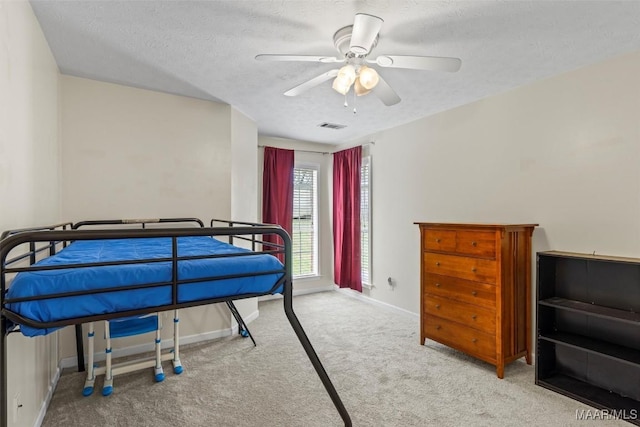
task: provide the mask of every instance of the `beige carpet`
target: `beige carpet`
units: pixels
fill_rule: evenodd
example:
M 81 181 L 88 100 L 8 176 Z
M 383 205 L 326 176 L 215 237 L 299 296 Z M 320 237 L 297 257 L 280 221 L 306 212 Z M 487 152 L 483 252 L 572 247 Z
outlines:
M 534 369 L 520 360 L 508 366 L 503 381 L 496 378 L 494 367 L 432 342 L 420 347 L 418 319 L 335 292 L 295 297 L 294 308 L 350 414 L 355 426 L 584 426 L 595 421 L 576 421 L 576 410 L 590 407 L 534 385 Z M 65 373 L 61 377 L 43 424 L 44 427 L 75 426 L 341 426 L 342 422 L 284 315 L 281 299 L 259 303 L 260 317 L 249 325 L 258 344 L 255 348 L 249 340 L 236 336 L 191 346 L 180 351 L 185 370 L 182 375 L 174 375 L 168 361 L 165 368 L 167 376 L 163 383 L 154 383 L 152 369 L 115 377 L 114 392 L 110 397 L 100 396 L 101 376 L 97 382 L 94 396 L 82 398 L 83 375 L 76 372 Z M 597 425 L 631 425 L 623 421 L 598 421 Z

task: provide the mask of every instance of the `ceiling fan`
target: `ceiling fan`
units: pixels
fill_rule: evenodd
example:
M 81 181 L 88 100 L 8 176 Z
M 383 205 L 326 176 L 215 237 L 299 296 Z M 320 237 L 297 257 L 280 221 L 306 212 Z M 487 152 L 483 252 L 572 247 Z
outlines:
M 392 55 L 381 55 L 374 59 L 367 58 L 377 44 L 383 19 L 369 14 L 359 13 L 355 15 L 354 24 L 340 29 L 333 36 L 334 44 L 341 57 L 334 57 L 303 55 L 262 54 L 256 56 L 255 60 L 268 61 L 301 61 L 327 63 L 346 63 L 341 68 L 328 71 L 286 91 L 283 95 L 290 96 L 296 96 L 330 79 L 334 79 L 332 86 L 334 90 L 346 96 L 352 86 L 356 95 L 360 96 L 372 92 L 387 106 L 397 104 L 401 99 L 397 94 L 378 73 L 375 69 L 367 64 L 373 64 L 385 68 L 397 68 L 454 72 L 459 70 L 462 61 L 458 58 L 422 56 Z

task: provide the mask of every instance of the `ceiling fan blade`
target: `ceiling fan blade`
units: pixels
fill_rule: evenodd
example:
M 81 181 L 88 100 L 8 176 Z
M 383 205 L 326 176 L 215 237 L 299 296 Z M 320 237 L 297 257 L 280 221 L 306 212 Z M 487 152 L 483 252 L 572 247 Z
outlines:
M 428 70 L 454 72 L 459 71 L 461 64 L 460 58 L 442 57 L 418 56 L 386 55 L 382 55 L 373 60 L 367 60 L 367 62 L 374 63 L 382 67 L 399 68 L 422 70 Z
M 261 61 L 299 61 L 310 62 L 333 63 L 344 62 L 344 59 L 333 57 L 320 56 L 304 55 L 293 55 L 271 54 L 259 54 L 261 55 L 256 55 L 255 59 Z
M 367 14 L 359 13 L 355 15 L 350 42 L 350 51 L 357 54 L 367 54 L 370 50 L 381 28 L 383 21 L 381 18 Z
M 388 84 L 380 75 L 378 75 L 379 79 L 378 84 L 374 87 L 372 91 L 385 105 L 390 106 L 400 103 L 401 99 L 398 95 Z
M 289 96 L 296 96 L 311 88 L 316 86 L 328 80 L 337 76 L 339 69 L 335 69 L 324 73 L 305 82 L 285 92 L 284 95 Z

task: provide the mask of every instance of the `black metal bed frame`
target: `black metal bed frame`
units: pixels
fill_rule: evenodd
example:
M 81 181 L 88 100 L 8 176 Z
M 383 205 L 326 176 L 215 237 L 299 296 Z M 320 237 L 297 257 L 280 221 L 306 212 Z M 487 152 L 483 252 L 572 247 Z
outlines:
M 48 226 L 6 231 L 0 235 L 0 392 L 0 427 L 8 427 L 7 335 L 17 330 L 16 325 L 24 325 L 36 328 L 50 328 L 76 325 L 76 339 L 80 330 L 80 347 L 82 342 L 81 327 L 83 323 L 178 309 L 267 295 L 282 285 L 284 289 L 283 293 L 284 311 L 296 335 L 346 426 L 352 426 L 350 417 L 311 343 L 293 310 L 292 281 L 292 250 L 290 236 L 280 226 L 213 219 L 207 229 L 198 218 L 174 218 L 169 219 L 120 220 L 69 222 Z M 8 287 L 9 275 L 26 271 L 50 270 L 60 268 L 76 268 L 124 264 L 137 264 L 168 261 L 172 262 L 172 280 L 168 282 L 101 289 L 79 292 L 66 292 L 37 297 L 7 299 L 6 294 Z M 261 250 L 260 253 L 284 254 L 284 266 L 281 270 L 258 273 L 237 274 L 211 277 L 194 280 L 179 280 L 177 276 L 178 261 L 222 257 L 227 255 L 177 256 L 177 238 L 188 236 L 227 236 L 231 244 L 235 238 L 251 242 L 252 251 L 256 251 L 256 244 L 267 244 L 276 250 Z M 39 300 L 99 293 L 104 293 L 160 286 L 172 286 L 172 303 L 164 305 L 97 315 L 86 316 L 49 322 L 36 322 L 8 309 L 8 304 L 32 300 Z M 48 255 L 55 255 L 57 245 L 65 246 L 70 242 L 77 240 L 144 238 L 172 238 L 172 257 L 120 262 L 89 263 L 61 266 L 34 266 L 38 254 L 48 250 Z M 178 303 L 178 285 L 213 280 L 220 280 L 274 273 L 282 273 L 281 277 L 268 293 L 254 293 Z M 185 222 L 198 222 L 200 228 L 146 228 L 145 224 L 154 223 Z M 124 224 L 142 224 L 142 228 L 80 229 L 87 226 L 122 225 Z M 279 236 L 284 244 L 276 244 L 255 238 L 269 234 Z M 15 257 L 8 259 L 10 252 L 20 250 L 20 245 L 27 245 L 28 250 Z M 221 227 L 212 227 L 215 222 L 225 222 L 229 226 Z M 28 259 L 29 266 L 12 266 Z M 79 355 L 84 353 L 79 346 Z

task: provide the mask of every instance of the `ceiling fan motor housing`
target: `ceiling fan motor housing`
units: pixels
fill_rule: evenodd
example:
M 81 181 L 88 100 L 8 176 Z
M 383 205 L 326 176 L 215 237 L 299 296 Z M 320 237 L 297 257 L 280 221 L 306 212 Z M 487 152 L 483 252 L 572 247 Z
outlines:
M 360 54 L 356 52 L 351 52 L 350 49 L 351 37 L 353 28 L 353 24 L 340 29 L 335 33 L 333 37 L 334 41 L 334 46 L 343 57 L 347 57 L 347 54 L 351 53 L 356 57 L 365 57 L 368 53 Z M 369 48 L 369 52 L 377 45 L 378 40 L 378 36 L 377 34 L 372 44 Z

